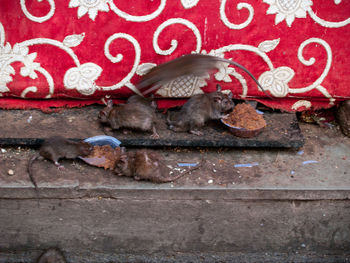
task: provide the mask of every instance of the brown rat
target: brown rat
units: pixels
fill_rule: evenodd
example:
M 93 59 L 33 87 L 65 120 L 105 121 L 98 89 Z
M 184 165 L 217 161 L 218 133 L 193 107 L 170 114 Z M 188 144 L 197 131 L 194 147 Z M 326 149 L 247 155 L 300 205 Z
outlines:
M 67 262 L 62 252 L 59 250 L 55 248 L 51 248 L 47 250 L 37 259 L 37 261 L 35 262 L 40 263 L 67 263 Z
M 68 159 L 74 159 L 80 156 L 85 156 L 89 154 L 93 150 L 93 146 L 86 142 L 80 141 L 76 141 L 70 140 L 60 136 L 55 136 L 45 139 L 45 140 L 40 148 L 38 153 L 34 154 L 31 158 L 28 163 L 27 170 L 30 178 L 36 189 L 37 185 L 34 179 L 32 171 L 32 165 L 34 161 L 38 159 L 40 160 L 47 159 L 51 161 L 60 169 L 64 168 L 58 161 L 63 158 Z
M 151 101 L 147 101 L 147 99 L 140 97 L 142 96 L 136 97 L 132 96 L 126 104 L 121 104 L 113 105 L 113 101 L 109 100 L 106 107 L 99 113 L 98 117 L 101 123 L 105 124 L 109 124 L 112 129 L 115 130 L 122 128 L 126 128 L 139 130 L 146 131 L 153 131 L 151 138 L 160 138 L 156 130 L 155 123 L 156 116 L 155 115 L 155 110 L 153 106 Z
M 258 81 L 249 70 L 242 65 L 234 61 L 219 57 L 215 56 L 200 54 L 188 54 L 175 59 L 165 63 L 159 65 L 153 68 L 143 76 L 137 85 L 137 89 L 141 90 L 148 87 L 154 86 L 142 93 L 145 95 L 159 88 L 163 85 L 177 78 L 182 76 L 193 75 L 197 77 L 202 77 L 209 73 L 212 69 L 218 68 L 218 64 L 224 62 L 238 67 L 246 72 L 255 82 L 264 93 L 267 97 L 272 98 L 264 89 Z
M 146 108 L 154 112 L 157 107 L 157 105 L 155 101 L 154 102 L 153 94 L 148 98 L 140 96 L 140 95 L 135 94 L 135 95 L 130 96 L 127 101 L 127 104 L 135 103 L 143 105 Z
M 341 130 L 345 136 L 350 137 L 350 100 L 346 100 L 346 101 L 341 102 L 338 107 L 336 113 L 336 119 L 339 125 Z
M 173 176 L 165 176 L 169 174 L 169 168 L 165 165 L 164 161 L 161 156 L 157 153 L 153 151 L 145 150 L 137 150 L 139 151 L 123 153 L 119 162 L 118 162 L 114 171 L 117 175 L 122 176 L 127 176 L 132 177 L 136 180 L 147 180 L 156 183 L 165 183 L 174 181 L 178 179 L 188 173 L 200 167 L 200 164 L 194 167 L 189 168 L 184 172 L 180 174 Z
M 203 127 L 206 121 L 211 120 L 220 119 L 224 117 L 228 112 L 232 111 L 234 104 L 232 100 L 232 92 L 228 95 L 221 92 L 221 86 L 217 84 L 217 91 L 209 93 L 195 95 L 188 100 L 181 108 L 179 112 L 169 112 L 168 118 L 167 120 L 168 128 L 174 131 L 179 132 L 187 131 L 193 134 L 198 135 L 203 135 L 197 128 Z

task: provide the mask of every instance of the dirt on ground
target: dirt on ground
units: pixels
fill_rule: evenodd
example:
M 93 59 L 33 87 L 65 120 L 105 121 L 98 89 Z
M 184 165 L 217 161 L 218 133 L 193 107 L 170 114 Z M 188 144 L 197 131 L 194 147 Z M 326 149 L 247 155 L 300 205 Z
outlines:
M 151 148 L 163 156 L 164 160 L 172 169 L 174 173 L 185 171 L 188 167 L 180 167 L 178 163 L 198 163 L 204 159 L 203 166 L 174 182 L 163 184 L 167 187 L 191 187 L 195 186 L 240 188 L 241 187 L 303 187 L 307 186 L 314 187 L 334 187 L 346 184 L 350 185 L 347 173 L 350 167 L 349 163 L 350 153 L 350 140 L 342 134 L 337 126 L 332 126 L 327 129 L 314 124 L 308 124 L 300 122 L 299 124 L 305 139 L 305 145 L 301 148 L 296 149 L 266 148 L 214 148 L 192 147 L 165 147 Z M 59 186 L 84 187 L 92 187 L 141 184 L 154 185 L 151 183 L 135 181 L 131 178 L 115 176 L 111 170 L 90 166 L 80 160 L 62 160 L 65 170 L 59 170 L 50 161 L 34 161 L 33 170 L 39 187 Z M 29 159 L 35 152 L 36 148 L 16 147 L 1 147 L 0 152 L 0 181 L 2 185 L 21 186 L 32 187 L 27 172 L 27 164 Z M 127 151 L 133 151 L 140 148 L 127 147 Z

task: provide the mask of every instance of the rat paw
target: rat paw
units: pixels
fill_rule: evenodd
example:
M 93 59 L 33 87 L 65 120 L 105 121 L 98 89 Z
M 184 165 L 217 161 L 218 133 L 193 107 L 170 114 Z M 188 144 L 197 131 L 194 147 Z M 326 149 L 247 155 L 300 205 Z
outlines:
M 159 134 L 155 133 L 151 135 L 150 138 L 155 139 L 159 139 L 160 138 Z
M 124 175 L 119 171 L 118 170 L 114 170 L 115 175 L 120 177 Z
M 115 135 L 113 133 L 113 129 L 110 127 L 104 127 L 104 131 L 103 129 L 105 135 L 111 136 Z
M 112 128 L 110 127 L 104 127 L 104 132 L 111 132 L 112 130 Z
M 204 134 L 200 131 L 196 130 L 190 130 L 189 132 L 192 134 L 199 136 L 202 136 Z
M 123 134 L 128 135 L 126 134 L 131 134 L 131 131 L 129 130 L 123 129 Z
M 57 166 L 58 170 L 62 170 L 61 171 L 65 169 L 66 168 L 62 165 L 59 165 Z

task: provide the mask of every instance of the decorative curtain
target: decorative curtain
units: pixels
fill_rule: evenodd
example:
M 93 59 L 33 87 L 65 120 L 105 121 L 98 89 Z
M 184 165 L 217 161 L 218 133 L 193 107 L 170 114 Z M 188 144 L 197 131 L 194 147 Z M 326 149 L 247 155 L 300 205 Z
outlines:
M 159 89 L 155 94 L 161 107 L 169 107 L 180 103 L 174 98 L 187 98 L 194 94 L 213 91 L 218 82 L 226 91 L 231 90 L 235 98 L 255 99 L 271 107 L 292 111 L 326 108 L 350 97 L 350 50 L 349 46 L 350 32 L 350 1 L 342 0 L 203 0 L 142 0 L 136 1 L 94 0 L 0 0 L 0 108 L 47 108 L 61 106 L 73 107 L 99 102 L 105 98 L 123 99 L 138 92 L 134 84 L 152 67 L 189 53 L 202 53 L 231 59 L 243 65 L 253 73 L 273 99 L 268 98 L 245 72 L 226 63 L 221 63 L 218 70 L 203 78 L 188 76 L 174 80 Z

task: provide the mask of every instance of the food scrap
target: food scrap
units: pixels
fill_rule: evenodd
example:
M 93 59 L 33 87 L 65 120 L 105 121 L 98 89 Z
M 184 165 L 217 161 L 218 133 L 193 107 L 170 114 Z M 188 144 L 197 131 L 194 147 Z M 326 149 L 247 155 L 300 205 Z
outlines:
M 86 162 L 93 166 L 102 167 L 105 169 L 114 169 L 116 165 L 116 164 L 120 159 L 121 152 L 120 147 L 117 147 L 113 149 L 110 145 L 105 145 L 101 146 L 95 146 L 93 147 L 93 151 L 87 156 L 80 159 L 82 159 Z
M 231 126 L 242 128 L 249 130 L 254 130 L 262 128 L 266 126 L 266 122 L 265 121 L 262 114 L 258 114 L 254 108 L 249 104 L 245 103 L 241 103 L 241 104 L 236 105 L 232 112 L 228 115 L 228 117 L 224 119 L 225 123 L 229 124 Z

